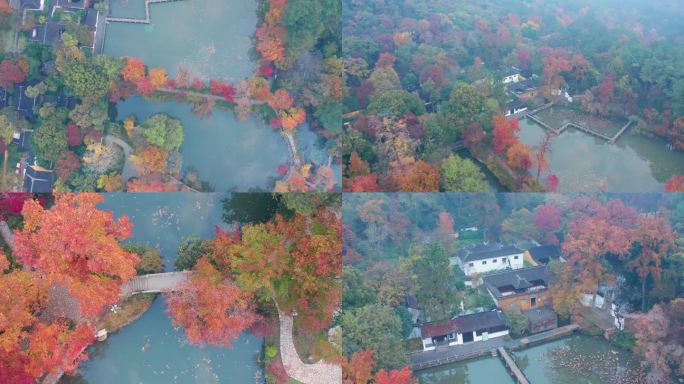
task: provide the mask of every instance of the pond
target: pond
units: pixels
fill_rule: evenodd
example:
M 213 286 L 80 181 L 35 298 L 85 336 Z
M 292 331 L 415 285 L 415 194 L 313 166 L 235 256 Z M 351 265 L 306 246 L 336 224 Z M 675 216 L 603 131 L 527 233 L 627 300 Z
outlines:
M 612 348 L 608 342 L 601 338 L 582 335 L 575 335 L 570 337 L 536 346 L 523 350 L 515 352 L 513 356 L 519 366 L 523 371 L 532 384 L 638 384 L 643 382 L 643 378 L 640 373 L 638 360 L 628 352 Z
M 117 104 L 118 119 L 124 119 L 131 115 L 136 115 L 138 122 L 142 122 L 150 116 L 157 113 L 166 113 L 181 120 L 184 127 L 185 140 L 181 149 L 183 161 L 182 171 L 195 170 L 202 180 L 209 182 L 216 191 L 223 192 L 233 189 L 241 191 L 257 188 L 272 190 L 274 181 L 281 178 L 277 171 L 279 166 L 289 162 L 289 151 L 286 143 L 279 132 L 265 125 L 256 118 L 245 121 L 237 121 L 232 112 L 215 108 L 212 115 L 206 118 L 200 118 L 193 113 L 189 105 L 173 101 L 160 102 L 148 100 L 135 96 Z
M 498 358 L 492 357 L 463 361 L 419 371 L 415 374 L 419 380 L 420 384 L 483 384 L 487 383 L 506 384 L 514 384 L 514 381 Z
M 256 64 L 250 59 L 251 37 L 255 32 L 257 24 L 257 3 L 253 0 L 185 0 L 150 5 L 151 25 L 115 22 L 108 23 L 105 37 L 104 54 L 112 56 L 128 56 L 138 58 L 151 67 L 163 67 L 174 78 L 179 68 L 184 68 L 200 77 L 234 82 L 252 76 Z M 144 0 L 111 0 L 111 17 L 145 18 Z
M 684 174 L 684 152 L 668 151 L 664 140 L 648 138 L 640 135 L 630 134 L 629 129 L 614 145 L 574 129 L 566 129 L 561 135 L 552 139 L 552 149 L 549 158 L 549 172 L 557 175 L 560 180 L 559 192 L 586 192 L 595 191 L 634 192 L 662 192 L 667 181 L 674 175 Z M 530 146 L 538 145 L 545 133 L 544 128 L 529 120 L 525 119 L 520 121 L 520 140 Z M 552 126 L 559 125 L 557 121 Z
M 111 384 L 128 383 L 263 383 L 263 371 L 257 361 L 262 349 L 262 339 L 246 334 L 234 342 L 233 348 L 195 347 L 188 343 L 181 329 L 174 329 L 166 313 L 166 304 L 163 297 L 158 297 L 150 309 L 140 319 L 112 335 L 104 342 L 98 343 L 88 349 L 89 360 L 81 364 L 78 372 L 80 376 L 63 378 L 61 382 L 70 384 L 83 383 Z M 107 194 L 100 208 L 113 211 L 116 217 L 127 214 L 134 225 L 133 234 L 129 241 L 159 247 L 167 271 L 172 270 L 179 242 L 187 235 L 194 235 L 206 238 L 213 237 L 215 225 L 220 225 L 222 211 L 221 200 L 225 195 L 218 194 L 152 193 L 144 194 Z
M 511 354 L 520 368 L 532 384 L 639 384 L 643 382 L 638 360 L 628 352 L 616 350 L 603 338 L 580 335 L 574 335 L 569 337 L 524 349 Z M 499 357 L 487 357 L 450 364 L 415 372 L 421 384 L 486 384 L 490 383 L 503 384 L 514 383 L 512 377 L 507 371 Z

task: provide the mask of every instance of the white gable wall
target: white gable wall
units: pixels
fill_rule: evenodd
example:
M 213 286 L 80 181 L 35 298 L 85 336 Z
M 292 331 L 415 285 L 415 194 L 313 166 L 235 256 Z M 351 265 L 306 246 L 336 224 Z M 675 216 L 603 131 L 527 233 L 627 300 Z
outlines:
M 458 265 L 466 275 L 471 276 L 474 274 L 480 274 L 498 270 L 508 269 L 506 268 L 515 269 L 519 269 L 524 267 L 523 257 L 523 253 L 517 253 L 519 254 L 514 254 L 485 259 L 466 262 L 462 262 L 458 257 Z

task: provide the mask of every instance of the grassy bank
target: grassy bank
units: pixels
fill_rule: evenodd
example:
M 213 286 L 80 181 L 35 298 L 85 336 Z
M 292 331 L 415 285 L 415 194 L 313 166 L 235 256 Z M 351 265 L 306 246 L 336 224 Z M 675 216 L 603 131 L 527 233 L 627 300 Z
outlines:
M 110 311 L 99 320 L 97 326 L 98 329 L 106 329 L 108 333 L 113 333 L 130 324 L 139 318 L 149 309 L 157 295 L 153 293 L 145 293 L 131 296 L 121 303 L 118 310 L 116 312 Z

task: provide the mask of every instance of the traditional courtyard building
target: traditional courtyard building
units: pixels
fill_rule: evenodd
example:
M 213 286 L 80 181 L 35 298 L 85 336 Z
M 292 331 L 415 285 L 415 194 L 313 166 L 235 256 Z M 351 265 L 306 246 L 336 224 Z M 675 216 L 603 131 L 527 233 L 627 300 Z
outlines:
M 542 265 L 534 267 L 501 272 L 484 276 L 483 279 L 485 286 L 498 307 L 505 311 L 515 307 L 523 311 L 547 305 L 551 305 L 552 301 L 549 289 L 553 276 L 548 266 Z
M 466 275 L 471 276 L 475 274 L 481 274 L 499 270 L 524 268 L 524 251 L 517 247 L 508 245 L 496 244 L 482 244 L 478 245 L 462 248 L 456 256 L 452 257 L 452 264 L 456 264 Z
M 506 315 L 500 310 L 494 310 L 458 316 L 444 322 L 440 322 L 428 323 L 421 325 L 421 336 L 424 351 L 434 350 L 439 346 L 454 346 L 472 342 L 486 341 L 493 338 L 502 337 L 509 334 Z

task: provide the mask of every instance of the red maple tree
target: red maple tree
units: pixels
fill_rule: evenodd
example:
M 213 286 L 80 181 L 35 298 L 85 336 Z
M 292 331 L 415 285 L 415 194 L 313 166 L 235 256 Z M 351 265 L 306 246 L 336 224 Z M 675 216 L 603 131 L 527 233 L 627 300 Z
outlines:
M 119 243 L 130 236 L 131 226 L 127 216 L 114 220 L 112 212 L 98 210 L 95 206 L 103 201 L 103 196 L 92 193 L 60 195 L 50 209 L 43 208 L 38 202 L 30 200 L 25 203 L 22 212 L 24 219 L 23 230 L 15 232 L 15 247 L 14 254 L 25 266 L 41 270 L 49 281 L 68 290 L 69 294 L 79 301 L 83 315 L 89 316 L 98 314 L 105 305 L 115 303 L 119 297 L 120 286 L 126 281 L 136 275 L 135 267 L 140 261 L 139 257 L 132 253 L 125 251 Z
M 168 296 L 168 311 L 175 326 L 183 327 L 190 343 L 198 345 L 204 343 L 216 346 L 229 347 L 238 336 L 256 322 L 259 318 L 254 309 L 252 294 L 244 291 L 215 268 L 207 257 L 203 257 L 196 264 L 193 275 L 185 282 L 181 284 L 178 290 Z

